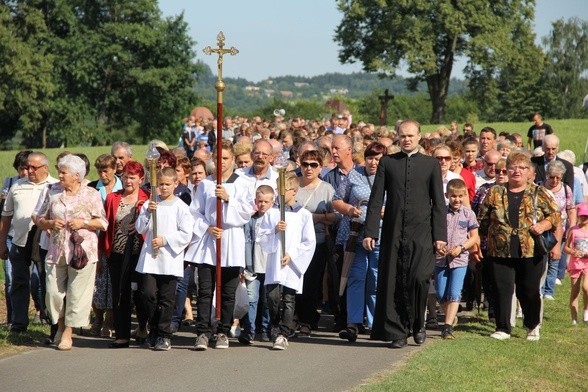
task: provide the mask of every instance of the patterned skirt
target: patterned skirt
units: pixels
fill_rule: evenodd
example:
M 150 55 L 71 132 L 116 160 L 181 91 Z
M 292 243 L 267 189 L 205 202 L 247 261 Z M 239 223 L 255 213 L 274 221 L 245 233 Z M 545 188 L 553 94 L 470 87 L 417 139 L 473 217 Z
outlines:
M 93 306 L 98 309 L 109 310 L 113 308 L 112 303 L 112 288 L 110 275 L 108 265 L 108 261 L 106 257 L 102 257 L 102 272 L 96 274 L 95 285 L 93 297 Z

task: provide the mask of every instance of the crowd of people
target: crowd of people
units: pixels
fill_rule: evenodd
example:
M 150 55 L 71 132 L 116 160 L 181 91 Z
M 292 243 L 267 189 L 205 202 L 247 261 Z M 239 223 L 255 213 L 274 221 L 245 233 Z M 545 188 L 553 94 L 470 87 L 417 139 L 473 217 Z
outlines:
M 556 287 L 568 271 L 572 285 L 570 308 L 572 323 L 588 322 L 588 175 L 576 166 L 573 151 L 559 151 L 559 138 L 536 112 L 524 147 L 522 135 L 485 127 L 476 134 L 473 124 L 464 124 L 461 132 L 456 122 L 425 135 L 415 120 L 401 120 L 391 129 L 353 121 L 351 115 L 336 115 L 324 122 L 300 119 L 226 118 L 218 140 L 215 122 L 188 116 L 177 147 L 171 149 L 158 139 L 149 143 L 159 150 L 155 177 L 147 175 L 149 167 L 134 159 L 130 145 L 120 140 L 94 162 L 95 176 L 85 155 L 63 152 L 56 158 L 57 178 L 50 176 L 50 163 L 42 152 L 20 151 L 13 162 L 17 175 L 6 179 L 2 191 L 2 218 L 0 222 L 0 255 L 5 261 L 8 320 L 12 333 L 26 332 L 29 324 L 29 304 L 32 293 L 40 317 L 52 325 L 49 341 L 60 350 L 72 349 L 74 329 L 89 326 L 91 335 L 112 338 L 110 348 L 127 348 L 134 342 L 158 351 L 170 350 L 175 332 L 186 326 L 195 328 L 195 350 L 226 349 L 233 338 L 244 345 L 270 341 L 272 350 L 285 350 L 293 337 L 312 339 L 323 313 L 334 314 L 334 329 L 341 339 L 354 343 L 361 333 L 389 343 L 391 348 L 405 348 L 411 335 L 416 345 L 425 342 L 428 328 L 440 328 L 443 339 L 454 340 L 462 301 L 466 310 L 484 306 L 496 327 L 492 339 L 508 340 L 517 317 L 522 317 L 528 340 L 540 340 L 544 301 L 556 299 Z M 558 243 L 545 249 L 538 246 L 549 232 Z M 36 273 L 38 285 L 31 284 L 31 271 Z M 580 292 L 584 297 L 582 313 L 579 308 Z M 193 315 L 192 300 L 195 293 L 196 311 Z M 223 182 L 216 183 L 217 169 Z

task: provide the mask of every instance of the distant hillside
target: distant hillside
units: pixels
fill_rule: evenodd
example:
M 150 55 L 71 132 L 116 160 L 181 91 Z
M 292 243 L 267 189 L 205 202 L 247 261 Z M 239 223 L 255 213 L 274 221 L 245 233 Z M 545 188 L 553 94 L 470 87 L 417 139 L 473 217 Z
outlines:
M 227 77 L 223 78 L 226 85 L 224 100 L 226 106 L 240 113 L 246 113 L 251 112 L 257 108 L 269 105 L 275 98 L 283 101 L 296 100 L 310 100 L 325 101 L 333 96 L 346 97 L 353 99 L 361 98 L 376 91 L 383 93 L 387 88 L 392 95 L 413 95 L 419 93 L 427 92 L 426 83 L 419 83 L 416 90 L 410 90 L 407 85 L 407 79 L 401 77 L 391 78 L 381 78 L 374 74 L 362 73 L 343 74 L 339 73 L 330 73 L 312 77 L 296 76 L 281 76 L 254 83 L 242 78 L 235 78 Z M 197 94 L 207 102 L 216 102 L 216 92 L 214 88 L 216 77 L 206 64 L 201 63 L 203 72 L 199 76 L 196 86 Z M 450 95 L 462 95 L 466 89 L 466 81 L 452 78 L 449 91 Z

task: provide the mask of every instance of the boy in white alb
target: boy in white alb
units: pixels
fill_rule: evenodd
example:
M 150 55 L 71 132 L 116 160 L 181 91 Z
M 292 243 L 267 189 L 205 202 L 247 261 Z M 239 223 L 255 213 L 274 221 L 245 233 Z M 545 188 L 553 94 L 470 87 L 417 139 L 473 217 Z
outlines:
M 315 250 L 316 240 L 312 216 L 310 212 L 297 204 L 295 199 L 299 186 L 298 177 L 293 171 L 286 175 L 285 211 L 285 221 L 280 220 L 280 210 L 275 208 L 269 210 L 264 214 L 259 229 L 256 233 L 256 241 L 267 254 L 265 282 L 272 334 L 274 338 L 273 350 L 285 350 L 288 346 L 287 338 L 292 332 L 291 327 L 295 309 L 295 295 L 302 292 L 303 284 L 303 277 L 312 259 Z M 285 231 L 285 253 L 282 257 L 282 246 L 281 235 Z
M 172 168 L 166 167 L 158 174 L 157 183 L 159 194 L 156 201 L 152 201 L 144 204 L 136 221 L 135 226 L 138 232 L 146 235 L 137 266 L 136 271 L 142 274 L 141 299 L 151 326 L 148 342 L 150 347 L 158 351 L 168 351 L 171 347 L 171 318 L 174 310 L 177 281 L 184 275 L 184 251 L 192 236 L 193 219 L 188 207 L 182 200 L 174 196 L 173 192 L 178 183 L 176 171 Z M 157 236 L 154 237 L 153 218 L 153 214 L 157 214 Z
M 249 221 L 253 212 L 252 197 L 248 196 L 249 187 L 243 178 L 234 173 L 234 157 L 231 144 L 223 141 L 221 165 L 223 184 L 218 186 L 210 179 L 203 180 L 196 189 L 189 209 L 194 219 L 192 240 L 185 256 L 186 261 L 196 263 L 198 270 L 198 282 L 196 332 L 198 336 L 195 345 L 195 350 L 202 351 L 207 350 L 212 331 L 211 320 L 212 301 L 216 283 L 216 240 L 221 238 L 221 315 L 214 346 L 218 349 L 225 349 L 229 347 L 228 335 L 232 324 L 235 299 L 235 292 L 239 279 L 240 270 L 245 267 L 245 238 L 243 226 Z M 222 199 L 222 228 L 216 228 L 216 209 L 217 199 Z

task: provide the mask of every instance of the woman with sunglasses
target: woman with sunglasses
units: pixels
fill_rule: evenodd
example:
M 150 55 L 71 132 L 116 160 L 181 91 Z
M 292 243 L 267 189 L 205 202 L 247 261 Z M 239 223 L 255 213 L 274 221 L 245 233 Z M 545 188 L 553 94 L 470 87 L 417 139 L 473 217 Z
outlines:
M 348 238 L 351 230 L 351 222 L 357 222 L 361 224 L 354 250 L 355 255 L 349 273 L 347 287 L 347 327 L 339 332 L 339 337 L 352 342 L 356 340 L 360 329 L 364 328 L 364 312 L 366 316 L 367 328 L 371 329 L 375 310 L 379 252 L 379 241 L 371 252 L 366 251 L 363 246 L 364 233 L 363 226 L 366 217 L 367 207 L 379 161 L 386 152 L 386 147 L 378 142 L 373 142 L 364 150 L 365 166 L 356 166 L 349 174 L 346 179 L 339 187 L 333 200 L 333 207 L 344 216 L 339 228 L 338 237 Z
M 437 159 L 440 165 L 442 174 L 443 184 L 443 193 L 446 194 L 446 187 L 448 182 L 453 179 L 462 179 L 459 175 L 451 171 L 450 168 L 452 160 L 452 152 L 449 146 L 444 144 L 440 144 L 436 146 L 433 152 L 433 157 Z M 464 205 L 469 208 L 469 199 L 464 201 Z M 448 200 L 445 195 L 445 201 L 448 205 Z
M 310 150 L 303 153 L 300 157 L 301 178 L 299 177 L 300 186 L 296 196 L 297 203 L 312 213 L 316 238 L 316 247 L 313 257 L 304 277 L 302 293 L 296 296 L 296 310 L 300 324 L 299 337 L 310 337 L 312 327 L 318 323 L 319 316 L 317 312 L 321 289 L 323 273 L 328 255 L 326 239 L 327 227 L 336 222 L 337 218 L 332 205 L 332 201 L 335 191 L 330 184 L 320 179 L 319 175 L 323 166 L 323 158 L 320 152 L 316 150 Z

